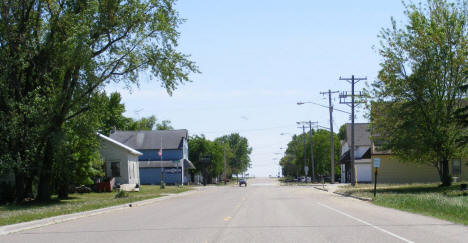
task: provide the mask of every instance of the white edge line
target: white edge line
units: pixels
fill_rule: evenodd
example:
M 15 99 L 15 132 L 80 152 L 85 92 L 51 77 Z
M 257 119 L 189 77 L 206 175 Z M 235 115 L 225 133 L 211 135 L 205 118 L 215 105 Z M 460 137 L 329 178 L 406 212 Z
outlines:
M 321 206 L 329 209 L 336 212 L 355 220 L 364 224 L 372 227 L 378 230 L 388 234 L 396 238 L 409 243 L 414 243 L 414 242 L 395 234 L 384 229 L 379 227 L 360 219 L 341 211 L 331 207 L 318 202 L 316 203 Z

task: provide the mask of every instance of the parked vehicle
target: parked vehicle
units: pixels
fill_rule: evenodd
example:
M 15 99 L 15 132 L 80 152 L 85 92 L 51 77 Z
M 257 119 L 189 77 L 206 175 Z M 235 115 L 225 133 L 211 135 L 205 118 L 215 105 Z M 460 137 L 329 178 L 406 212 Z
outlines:
M 247 183 L 245 179 L 244 178 L 240 178 L 242 179 L 239 179 L 239 186 L 245 185 L 246 188 L 247 184 Z

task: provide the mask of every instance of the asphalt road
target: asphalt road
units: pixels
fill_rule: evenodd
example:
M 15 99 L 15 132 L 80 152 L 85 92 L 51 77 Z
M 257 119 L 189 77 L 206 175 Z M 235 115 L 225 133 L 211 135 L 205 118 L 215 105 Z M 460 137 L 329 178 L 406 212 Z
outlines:
M 11 234 L 0 237 L 0 242 L 113 242 L 266 242 L 468 242 L 468 227 L 428 217 L 375 206 L 369 203 L 324 192 L 311 187 L 293 186 L 280 186 L 274 179 L 254 179 L 248 181 L 248 187 L 228 186 L 215 186 L 203 188 L 196 192 L 144 206 L 125 209 L 57 224 Z

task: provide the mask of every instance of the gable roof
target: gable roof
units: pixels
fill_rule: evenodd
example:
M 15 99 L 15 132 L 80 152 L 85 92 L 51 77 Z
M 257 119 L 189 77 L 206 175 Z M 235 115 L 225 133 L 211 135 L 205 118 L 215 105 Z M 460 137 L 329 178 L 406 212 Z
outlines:
M 371 158 L 371 150 L 370 146 L 359 146 L 354 149 L 354 156 L 355 160 L 359 160 L 369 158 Z M 350 151 L 349 149 L 343 153 L 339 158 L 339 162 L 342 163 L 346 163 L 350 161 Z
M 371 142 L 370 137 L 371 136 L 369 127 L 369 123 L 355 123 L 355 131 L 354 135 L 355 139 L 354 142 L 355 142 L 354 146 L 371 146 Z M 351 123 L 347 123 L 346 126 L 346 135 L 348 146 L 352 145 L 351 144 Z
M 181 129 L 177 130 L 162 130 L 140 131 L 116 131 L 110 134 L 110 138 L 115 140 L 132 148 L 140 150 L 147 149 L 160 149 L 162 144 L 162 149 L 182 149 L 184 139 L 188 139 L 188 131 L 185 129 Z
M 103 140 L 108 142 L 116 146 L 125 150 L 131 154 L 139 156 L 143 154 L 142 153 L 123 144 L 104 135 L 99 133 L 97 133 L 99 137 Z

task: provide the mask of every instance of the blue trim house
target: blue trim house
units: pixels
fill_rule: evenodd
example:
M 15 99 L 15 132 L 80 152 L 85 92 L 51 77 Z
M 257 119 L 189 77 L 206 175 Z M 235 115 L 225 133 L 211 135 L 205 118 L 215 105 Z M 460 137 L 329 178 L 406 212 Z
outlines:
M 162 170 L 164 173 L 164 180 L 166 184 L 187 184 L 190 178 L 189 169 L 195 169 L 193 165 L 188 159 L 188 132 L 185 128 L 178 130 L 163 130 L 141 131 L 117 131 L 110 133 L 111 138 L 142 153 L 138 158 L 139 165 L 140 181 L 141 184 L 151 184 L 160 185 Z M 162 150 L 162 156 L 158 155 L 161 148 Z

